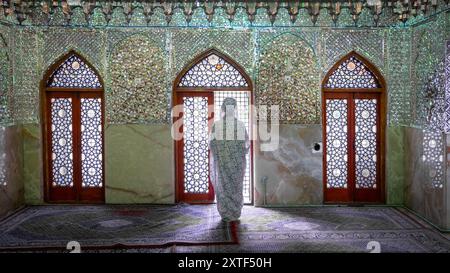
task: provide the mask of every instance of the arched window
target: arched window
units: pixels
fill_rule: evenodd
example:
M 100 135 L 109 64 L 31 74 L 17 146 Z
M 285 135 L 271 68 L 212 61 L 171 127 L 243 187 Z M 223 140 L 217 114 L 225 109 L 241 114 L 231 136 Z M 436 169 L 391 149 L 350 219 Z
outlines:
M 50 77 L 47 83 L 47 87 L 79 88 L 101 88 L 102 86 L 99 79 L 97 74 L 78 56 L 76 54 L 72 54 L 57 69 L 53 73 Z
M 336 89 L 342 89 L 362 88 L 366 89 L 379 88 L 381 87 L 376 77 L 373 73 L 363 62 L 359 60 L 357 56 L 351 55 L 337 66 L 328 77 L 328 78 L 324 85 L 325 88 Z
M 243 69 L 227 56 L 215 50 L 209 50 L 196 58 L 179 74 L 174 83 L 174 104 L 183 106 L 183 116 L 174 118 L 176 122 L 181 117 L 184 137 L 181 141 L 176 141 L 176 172 L 177 182 L 176 189 L 178 201 L 195 202 L 213 202 L 214 194 L 209 177 L 208 136 L 212 121 L 211 107 L 215 113 L 220 113 L 221 104 L 225 98 L 231 97 L 237 100 L 237 116 L 247 127 L 247 132 L 251 133 L 250 127 L 251 79 L 246 75 Z M 247 156 L 247 168 L 244 180 L 244 203 L 252 203 L 251 152 Z M 214 114 L 215 121 L 220 118 L 220 114 Z
M 384 166 L 384 128 L 385 124 L 384 113 L 384 95 L 385 85 L 382 76 L 372 64 L 355 52 L 351 52 L 334 65 L 324 78 L 322 87 L 323 93 L 323 99 L 324 179 L 324 202 L 383 202 L 384 198 L 383 170 Z
M 247 80 L 241 73 L 241 72 L 223 58 L 212 51 L 209 55 L 191 67 L 183 76 L 179 82 L 178 87 L 204 87 L 202 88 L 211 87 L 217 88 L 230 87 L 241 87 L 246 88 L 249 86 Z
M 56 202 L 104 202 L 103 131 L 103 84 L 97 72 L 80 55 L 71 51 L 52 66 L 48 71 L 43 81 L 44 110 L 43 119 L 45 146 L 44 153 L 45 175 L 45 197 L 47 201 Z

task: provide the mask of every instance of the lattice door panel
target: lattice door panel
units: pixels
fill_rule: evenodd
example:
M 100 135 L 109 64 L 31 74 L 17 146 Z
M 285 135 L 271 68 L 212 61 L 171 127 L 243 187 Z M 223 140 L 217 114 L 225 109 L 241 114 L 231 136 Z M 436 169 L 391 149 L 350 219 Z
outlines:
M 103 182 L 102 153 L 103 149 L 102 136 L 102 123 L 101 98 L 81 98 L 81 161 L 82 183 L 82 187 L 102 187 Z
M 351 130 L 351 111 L 352 95 L 347 93 L 330 93 L 325 94 L 324 111 L 324 196 L 325 202 L 331 201 L 338 202 L 348 202 L 352 199 L 350 194 L 352 185 L 351 180 L 352 171 L 351 173 L 352 147 L 350 142 Z
M 47 107 L 46 115 L 47 123 L 47 175 L 50 182 L 48 186 L 48 201 L 57 202 L 76 202 L 80 201 L 99 202 L 104 202 L 103 161 L 103 121 L 102 100 L 100 94 L 95 92 L 76 92 L 64 91 L 62 92 L 48 92 L 46 101 Z
M 380 151 L 380 95 L 376 93 L 355 93 L 353 106 L 354 126 L 354 135 L 353 139 L 354 143 L 354 171 L 355 187 L 353 196 L 353 200 L 357 202 L 377 202 L 381 201 L 380 168 L 380 160 L 381 156 Z
M 356 176 L 355 174 L 356 182 L 356 188 L 362 188 L 375 189 L 377 186 L 376 175 L 377 169 L 377 115 L 377 99 L 355 99 L 355 150 Z
M 90 201 L 95 200 L 104 201 L 104 182 L 103 159 L 103 108 L 102 106 L 103 100 L 99 93 L 91 92 L 80 92 L 78 100 L 79 105 L 79 109 L 78 113 L 79 117 L 78 131 L 79 155 L 79 201 Z
M 62 98 L 61 96 L 57 98 L 51 98 L 50 102 L 51 122 L 51 164 L 52 186 L 57 187 L 73 187 L 74 182 L 73 163 L 73 155 L 72 116 L 73 102 L 71 97 Z
M 214 94 L 214 103 L 215 121 L 220 119 L 221 108 L 224 99 L 230 97 L 235 99 L 237 103 L 237 118 L 245 124 L 247 132 L 250 136 L 251 131 L 250 118 L 250 92 L 244 91 L 215 91 Z M 251 155 L 250 149 L 246 156 L 246 169 L 244 177 L 243 186 L 243 191 L 244 203 L 248 204 L 252 202 L 252 187 L 250 171 L 251 169 Z
M 214 199 L 214 192 L 209 177 L 209 132 L 212 120 L 212 114 L 209 105 L 212 105 L 214 100 L 212 94 L 204 93 L 197 93 L 193 94 L 181 94 L 179 103 L 183 106 L 183 114 L 182 119 L 183 129 L 183 138 L 179 143 L 179 148 L 177 158 L 179 161 L 179 168 L 178 172 L 180 184 L 178 191 L 180 201 L 191 202 L 211 203 Z
M 348 186 L 348 98 L 336 99 L 326 99 L 326 132 L 327 136 L 326 141 L 326 157 L 327 167 L 326 174 L 327 180 L 326 187 L 328 188 L 341 189 L 346 189 Z
M 53 93 L 47 97 L 46 103 L 47 105 L 46 113 L 47 121 L 47 142 L 49 146 L 47 150 L 47 156 L 48 160 L 44 161 L 47 165 L 47 173 L 49 181 L 48 185 L 51 198 L 54 200 L 76 200 L 76 169 L 74 159 L 76 146 L 73 120 L 74 112 L 74 105 L 76 102 L 76 95 L 65 93 Z
M 324 122 L 325 126 L 324 137 L 324 175 L 325 179 L 324 188 L 324 196 L 325 202 L 376 202 L 381 201 L 380 180 L 379 170 L 380 152 L 380 117 L 379 94 L 361 93 L 350 93 L 341 92 L 337 93 L 326 93 L 324 103 Z

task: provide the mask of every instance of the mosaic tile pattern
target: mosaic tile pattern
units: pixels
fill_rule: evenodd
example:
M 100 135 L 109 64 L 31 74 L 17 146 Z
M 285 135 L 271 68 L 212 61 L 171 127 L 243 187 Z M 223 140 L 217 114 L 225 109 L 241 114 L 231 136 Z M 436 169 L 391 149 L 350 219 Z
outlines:
M 297 37 L 302 40 L 310 46 L 317 55 L 318 53 L 320 33 L 320 30 L 315 30 L 307 29 L 301 31 L 290 29 L 282 29 L 275 31 L 272 29 L 264 29 L 256 31 L 257 37 L 257 52 L 259 55 L 263 52 L 260 51 L 263 50 L 272 42 L 278 38 L 284 35 L 293 35 Z
M 39 84 L 40 80 L 39 45 L 38 38 L 36 34 L 36 31 L 28 29 L 18 29 L 14 31 L 14 60 L 13 60 L 15 72 L 14 73 L 14 86 L 13 86 L 15 95 L 12 107 L 13 117 L 15 122 L 32 123 L 37 123 L 39 115 Z
M 172 75 L 175 76 L 190 62 L 199 55 L 209 49 L 214 48 L 227 55 L 244 68 L 246 73 L 251 75 L 253 70 L 253 49 L 254 51 L 251 32 L 247 30 L 215 30 L 200 29 L 196 30 L 176 30 L 172 32 L 172 40 L 171 45 L 173 61 Z
M 423 128 L 424 128 L 423 147 L 423 160 L 427 165 L 431 184 L 426 186 L 438 189 L 442 189 L 445 181 L 445 173 L 443 161 L 444 153 L 444 145 L 445 141 L 442 133 L 445 129 L 445 113 L 446 105 L 445 82 L 445 48 L 446 50 L 445 37 L 447 37 L 445 16 L 438 16 L 432 21 L 426 24 L 414 28 L 412 36 L 411 53 L 411 78 L 413 97 L 413 118 L 412 123 Z
M 9 87 L 14 89 L 15 98 L 10 98 L 10 120 L 27 123 L 37 123 L 39 116 L 39 83 L 46 69 L 61 56 L 74 49 L 90 62 L 98 71 L 105 83 L 107 118 L 114 123 L 132 123 L 169 122 L 173 79 L 192 59 L 212 47 L 229 56 L 243 67 L 253 81 L 257 97 L 276 102 L 286 109 L 282 122 L 297 123 L 320 123 L 320 78 L 316 83 L 312 76 L 322 78 L 332 65 L 349 51 L 354 50 L 366 57 L 379 68 L 387 81 L 388 95 L 388 120 L 390 125 L 407 125 L 425 126 L 427 116 L 427 106 L 419 101 L 424 101 L 426 87 L 423 83 L 436 71 L 436 65 L 443 60 L 446 15 L 440 15 L 428 23 L 416 27 L 412 30 L 407 28 L 353 29 L 295 28 L 243 28 L 235 29 L 213 28 L 199 28 L 193 29 L 176 27 L 189 23 L 181 20 L 180 8 L 175 7 L 168 26 L 163 8 L 156 8 L 149 23 L 162 26 L 158 28 L 130 28 L 126 27 L 96 28 L 11 28 L 11 62 L 15 69 L 14 86 Z M 146 38 L 153 48 L 158 48 L 158 54 L 152 56 L 151 63 L 163 59 L 151 71 L 156 77 L 147 80 L 158 82 L 150 93 L 146 93 L 147 99 L 157 92 L 162 95 L 161 105 L 141 107 L 143 92 L 132 93 L 127 86 L 115 87 L 117 73 L 112 69 L 114 54 L 136 34 Z M 275 51 L 269 55 L 267 49 L 283 44 L 284 40 L 302 40 L 313 59 L 294 60 L 300 68 L 295 70 L 293 76 L 315 70 L 311 77 L 301 77 L 302 85 L 308 85 L 301 92 L 302 96 L 291 90 L 300 89 L 296 83 L 289 84 L 290 76 L 274 83 L 288 86 L 278 89 L 289 95 L 282 100 L 277 92 L 271 92 L 264 84 L 254 81 L 264 73 L 268 73 L 268 54 L 278 74 L 285 68 L 285 56 L 291 56 L 286 52 L 293 48 Z M 214 27 L 213 22 L 233 26 L 250 24 L 248 15 L 243 7 L 237 7 L 233 22 L 226 22 L 228 15 L 224 9 L 217 9 L 215 14 L 221 14 L 222 19 L 214 17 L 210 23 L 206 15 L 198 15 L 194 10 L 190 24 L 200 26 L 205 22 Z M 108 21 L 101 8 L 97 7 L 92 11 L 90 24 L 106 25 Z M 117 21 L 127 27 L 127 18 L 122 8 L 112 11 L 109 25 L 116 15 Z M 138 18 L 130 18 L 130 24 L 147 24 L 143 6 L 137 6 Z M 268 10 L 263 8 L 256 13 L 252 24 L 266 24 Z M 59 9 L 49 17 L 51 25 L 67 24 L 67 18 L 58 16 Z M 274 26 L 281 26 L 290 18 L 283 7 L 278 10 L 280 21 L 275 21 Z M 301 10 L 293 25 L 312 24 L 305 17 L 305 10 Z M 124 108 L 120 107 L 129 95 L 136 104 L 130 112 L 131 104 Z M 86 24 L 77 12 L 72 14 L 71 22 Z M 348 24 L 354 21 L 344 16 L 339 18 L 339 24 Z M 367 15 L 361 14 L 357 24 L 367 24 Z M 40 22 L 46 20 L 45 13 L 31 19 Z M 288 102 L 290 98 L 307 101 L 302 104 Z M 115 94 L 119 88 L 125 91 L 118 98 Z M 320 15 L 317 20 L 324 23 L 328 20 Z M 0 99 L 5 110 L 5 100 L 3 95 Z M 1 123 L 7 123 L 6 119 L 2 116 Z M 143 75 L 150 71 L 139 71 Z M 129 48 L 135 48 L 130 41 Z M 342 10 L 343 14 L 349 11 Z
M 443 112 L 443 108 L 432 106 L 444 103 L 437 101 L 443 99 L 444 88 L 430 88 L 430 84 L 433 80 L 433 77 L 437 77 L 436 71 L 443 71 L 438 69 L 438 64 L 443 62 L 445 53 L 445 44 L 446 28 L 445 16 L 436 17 L 435 21 L 419 26 L 414 30 L 412 40 L 411 60 L 412 66 L 411 81 L 413 85 L 415 94 L 413 104 L 415 110 L 413 124 L 420 126 L 430 126 L 436 128 L 442 128 L 443 126 L 441 117 L 433 120 L 439 124 L 430 124 L 430 111 L 439 111 L 435 116 L 442 116 Z
M 135 123 L 153 121 L 166 121 L 168 112 L 168 97 L 166 91 L 166 72 L 164 52 L 145 37 L 140 35 L 134 35 L 119 43 L 114 49 L 110 56 L 109 70 L 110 72 L 110 85 L 106 103 L 107 117 L 107 121 L 111 123 L 117 123 L 128 122 Z
M 425 124 L 424 125 L 425 128 L 431 129 L 439 131 L 445 131 L 446 103 L 446 95 L 445 88 L 446 82 L 446 78 L 445 59 L 436 66 L 436 69 L 433 74 L 429 76 L 424 86 L 425 90 L 422 91 L 421 97 L 425 100 L 420 104 L 423 108 L 425 116 L 423 120 Z
M 394 29 L 389 31 L 387 37 L 387 67 L 387 76 L 385 79 L 387 83 L 388 103 L 389 101 L 388 114 L 388 121 L 391 126 L 400 125 L 409 125 L 412 121 L 411 113 L 412 113 L 413 94 L 411 90 L 410 71 L 410 61 L 411 39 L 412 29 Z
M 445 125 L 444 126 L 444 130 L 446 133 L 450 133 L 450 39 L 448 42 L 447 40 L 447 45 L 445 61 L 444 68 L 445 66 L 445 102 L 444 117 L 444 121 Z
M 362 1 L 327 1 L 311 1 L 310 5 L 296 1 L 194 1 L 144 1 L 92 1 L 88 0 L 70 1 L 65 7 L 62 1 L 54 1 L 46 5 L 47 9 L 44 15 L 43 10 L 45 0 L 36 5 L 36 1 L 29 0 L 12 4 L 10 0 L 5 2 L 5 7 L 9 4 L 14 6 L 3 20 L 24 25 L 80 26 L 91 25 L 96 26 L 100 16 L 110 25 L 117 26 L 141 26 L 145 25 L 154 26 L 161 26 L 173 24 L 184 26 L 249 26 L 256 27 L 283 26 L 321 26 L 325 27 L 338 26 L 356 26 L 360 27 L 409 25 L 422 22 L 447 8 L 445 0 L 431 1 L 419 1 L 421 6 L 410 5 L 392 0 L 384 3 L 377 14 L 372 5 L 366 4 Z M 87 3 L 91 4 L 90 8 L 86 8 Z M 99 8 L 103 13 L 96 12 Z
M 322 71 L 325 75 L 331 67 L 346 54 L 353 50 L 362 55 L 375 65 L 382 73 L 384 72 L 385 62 L 385 34 L 386 30 L 328 30 L 322 32 L 322 39 L 324 54 L 322 66 Z
M 142 31 L 137 29 L 129 28 L 122 28 L 118 29 L 111 29 L 101 30 L 105 33 L 107 46 L 110 55 L 115 47 L 120 44 L 120 42 L 134 35 L 139 35 L 143 36 L 150 41 L 155 45 L 160 47 L 162 49 L 166 47 L 166 37 L 170 32 L 165 29 L 154 29 Z
M 43 50 L 42 52 L 44 64 L 44 68 L 48 67 L 61 57 L 71 50 L 74 50 L 88 60 L 91 65 L 95 67 L 104 78 L 105 66 L 106 47 L 105 42 L 106 36 L 105 31 L 81 29 L 57 29 L 59 28 L 41 32 Z
M 320 94 L 317 59 L 311 47 L 296 36 L 288 34 L 279 37 L 271 42 L 263 51 L 260 58 L 256 97 L 258 105 L 280 105 L 280 121 L 291 123 L 310 124 L 319 123 Z
M 12 122 L 12 116 L 10 107 L 13 97 L 10 86 L 11 81 L 12 69 L 10 60 L 9 56 L 10 56 L 8 47 L 9 39 L 9 34 L 5 28 L 5 30 L 1 29 L 0 32 L 0 124 L 6 124 Z

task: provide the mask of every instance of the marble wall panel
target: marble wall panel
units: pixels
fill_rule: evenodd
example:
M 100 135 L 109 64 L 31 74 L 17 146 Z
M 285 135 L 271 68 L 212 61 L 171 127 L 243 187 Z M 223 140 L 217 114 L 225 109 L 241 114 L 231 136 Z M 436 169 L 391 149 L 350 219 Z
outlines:
M 163 124 L 159 125 L 109 125 L 105 131 L 106 183 L 106 203 L 174 203 L 175 192 L 174 175 L 173 141 L 171 137 L 170 125 Z
M 265 195 L 266 205 L 299 205 L 322 204 L 323 200 L 323 170 L 322 153 L 312 153 L 312 148 L 315 142 L 322 142 L 322 131 L 320 125 L 280 125 L 280 146 L 275 152 L 259 152 L 259 145 L 255 145 L 255 205 L 263 205 Z M 385 172 L 386 198 L 386 203 L 392 205 L 402 205 L 404 201 L 405 157 L 405 140 L 403 127 L 388 127 L 386 139 L 386 168 Z M 263 177 L 267 177 L 266 183 L 263 182 Z
M 42 134 L 40 125 L 34 124 L 27 124 L 22 127 L 23 147 L 23 153 L 24 157 L 23 164 L 23 172 L 25 192 L 24 196 L 26 204 L 44 204 L 43 195 L 43 180 L 42 147 Z
M 405 205 L 440 228 L 445 228 L 446 204 L 446 192 L 441 188 L 432 187 L 431 179 L 429 175 L 430 171 L 429 167 L 423 159 L 423 140 L 424 134 L 422 130 L 417 128 L 406 128 L 405 135 L 405 148 L 406 168 L 405 191 Z
M 265 199 L 265 205 L 291 205 L 322 204 L 323 199 L 322 170 L 322 153 L 312 153 L 314 142 L 322 142 L 322 131 L 320 125 L 293 125 L 281 124 L 279 131 L 279 148 L 274 151 L 266 152 L 261 152 L 259 144 L 255 145 L 255 205 L 259 206 L 264 204 Z M 262 181 L 265 176 L 267 179 L 265 185 Z
M 21 136 L 19 126 L 12 126 L 8 127 L 0 126 L 0 219 L 5 216 L 6 216 L 24 204 L 23 193 L 24 193 L 23 180 L 21 175 L 22 159 Z
M 385 181 L 386 189 L 386 203 L 392 205 L 402 205 L 404 201 L 404 194 L 405 170 L 405 127 L 387 127 L 386 144 L 386 160 L 385 165 L 386 177 Z

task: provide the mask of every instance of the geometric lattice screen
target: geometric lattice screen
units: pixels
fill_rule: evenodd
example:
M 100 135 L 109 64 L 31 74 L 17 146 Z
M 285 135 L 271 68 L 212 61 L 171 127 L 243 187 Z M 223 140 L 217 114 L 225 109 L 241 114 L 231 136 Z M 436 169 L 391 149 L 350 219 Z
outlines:
M 193 97 L 183 97 L 184 113 L 183 122 L 184 138 L 183 136 L 184 146 L 184 193 L 200 193 L 204 194 L 209 192 L 209 176 L 208 139 L 209 135 L 208 122 L 208 97 L 198 96 Z
M 52 160 L 51 164 L 52 168 L 52 185 L 62 187 L 72 187 L 74 183 L 73 156 L 72 121 L 72 98 L 51 98 L 51 144 L 52 142 L 51 150 L 52 154 L 51 155 Z
M 355 107 L 355 141 L 356 185 L 355 183 L 356 188 L 371 188 L 375 189 L 377 186 L 376 182 L 377 176 L 377 99 L 354 99 Z
M 327 188 L 336 188 L 347 189 L 350 177 L 349 176 L 348 163 L 350 156 L 354 161 L 354 174 L 355 182 L 354 184 L 356 189 L 377 189 L 377 157 L 378 145 L 377 141 L 378 121 L 377 115 L 378 103 L 378 99 L 352 99 L 353 107 L 349 107 L 347 99 L 326 99 L 326 164 Z M 349 120 L 348 111 L 354 111 L 354 121 Z M 349 154 L 350 144 L 354 150 L 354 155 Z M 349 141 L 349 130 L 354 131 L 354 136 L 351 136 Z M 349 123 L 354 124 L 353 128 L 349 127 Z
M 214 91 L 214 105 L 215 121 L 220 120 L 221 107 L 225 98 L 233 98 L 237 101 L 236 114 L 236 118 L 244 123 L 247 133 L 250 134 L 250 92 L 246 91 Z M 251 195 L 252 193 L 250 181 L 250 149 L 246 155 L 246 167 L 243 184 L 243 191 L 244 203 L 251 203 Z
M 374 74 L 366 67 L 367 66 L 354 56 L 347 59 L 338 66 L 329 77 L 327 81 L 324 86 L 326 88 L 345 88 L 349 89 L 354 88 L 379 88 L 380 85 Z
M 81 143 L 82 187 L 102 187 L 102 155 L 103 145 L 102 141 L 101 98 L 81 98 Z
M 248 85 L 247 81 L 235 67 L 220 57 L 214 54 L 211 54 L 189 69 L 181 79 L 178 86 L 181 87 L 247 87 Z
M 348 184 L 348 168 L 347 164 L 348 158 L 348 103 L 347 99 L 326 99 L 326 109 L 325 113 L 326 117 L 326 166 L 327 188 L 347 188 Z
M 47 83 L 47 87 L 53 87 L 76 88 L 100 88 L 102 87 L 98 77 L 94 71 L 87 65 L 76 55 L 71 55 L 68 59 L 57 68 L 50 77 Z

